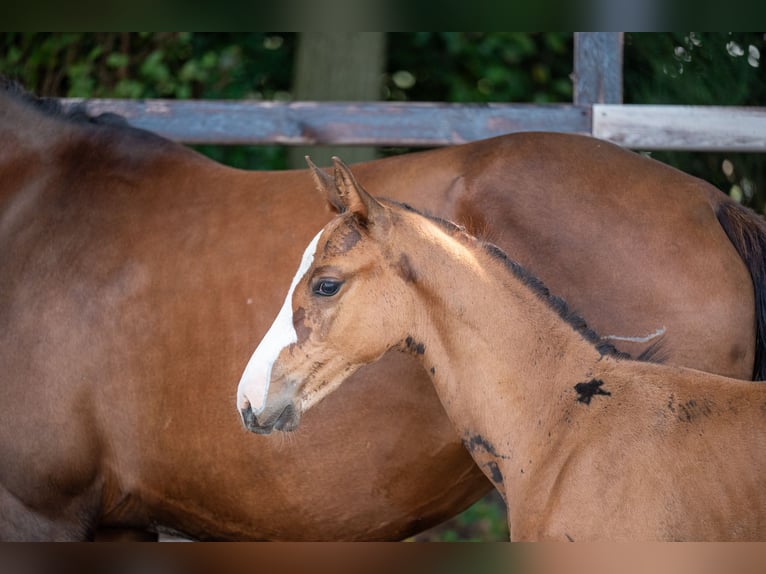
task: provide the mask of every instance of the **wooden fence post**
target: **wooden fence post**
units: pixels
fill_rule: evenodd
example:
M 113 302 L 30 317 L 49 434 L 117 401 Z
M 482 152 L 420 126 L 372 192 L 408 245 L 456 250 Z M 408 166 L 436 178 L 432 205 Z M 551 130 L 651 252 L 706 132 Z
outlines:
M 574 35 L 574 105 L 611 104 L 621 104 L 623 100 L 622 90 L 623 56 L 623 33 L 607 32 L 579 32 Z

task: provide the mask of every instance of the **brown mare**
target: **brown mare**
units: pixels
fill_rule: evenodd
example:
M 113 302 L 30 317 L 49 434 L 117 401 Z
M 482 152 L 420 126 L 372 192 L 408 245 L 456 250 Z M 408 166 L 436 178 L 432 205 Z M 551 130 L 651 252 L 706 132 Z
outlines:
M 333 392 L 351 374 L 394 348 L 416 357 L 430 374 L 438 397 L 468 451 L 506 500 L 512 540 L 766 540 L 766 385 L 683 368 L 631 360 L 595 334 L 557 298 L 495 245 L 478 241 L 453 224 L 424 217 L 405 205 L 378 201 L 364 191 L 345 166 L 336 159 L 335 182 L 316 170 L 317 183 L 343 214 L 327 225 L 308 246 L 279 316 L 259 346 L 238 391 L 238 406 L 247 426 L 262 432 L 296 429 L 302 414 Z M 398 426 L 397 414 L 390 415 L 387 426 Z
M 247 172 L 224 167 L 184 147 L 108 118 L 69 115 L 0 81 L 0 505 L 0 539 L 85 539 L 99 527 L 177 531 L 198 539 L 396 539 L 420 531 L 460 511 L 492 488 L 455 436 L 426 375 L 415 360 L 395 353 L 356 374 L 355 381 L 304 418 L 302 431 L 289 437 L 257 437 L 244 430 L 231 407 L 237 380 L 279 308 L 304 246 L 332 218 L 305 172 Z M 485 234 L 546 280 L 606 334 L 641 338 L 664 327 L 668 361 L 746 379 L 765 350 L 755 338 L 756 318 L 763 316 L 762 293 L 762 257 L 753 238 L 761 236 L 761 223 L 702 181 L 607 143 L 584 137 L 550 134 L 521 134 L 357 165 L 359 180 L 382 194 L 462 223 Z M 646 344 L 615 341 L 620 348 L 634 352 Z M 732 230 L 733 245 L 718 218 Z

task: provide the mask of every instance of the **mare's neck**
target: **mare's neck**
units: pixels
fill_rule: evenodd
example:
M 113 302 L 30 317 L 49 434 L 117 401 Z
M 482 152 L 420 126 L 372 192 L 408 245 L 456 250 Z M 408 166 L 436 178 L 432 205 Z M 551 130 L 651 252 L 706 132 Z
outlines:
M 560 424 L 578 404 L 575 385 L 592 381 L 602 367 L 600 352 L 516 274 L 509 269 L 506 262 L 469 239 L 448 238 L 446 242 L 436 234 L 431 247 L 421 250 L 421 260 L 410 254 L 415 266 L 428 270 L 423 273 L 416 271 L 417 306 L 422 314 L 415 319 L 412 335 L 406 345 L 421 357 L 447 413 L 474 457 L 496 484 L 503 479 L 495 473 L 499 459 L 504 467 L 514 466 L 516 474 L 523 474 L 532 453 L 539 453 L 541 444 L 556 444 L 557 436 L 566 425 Z

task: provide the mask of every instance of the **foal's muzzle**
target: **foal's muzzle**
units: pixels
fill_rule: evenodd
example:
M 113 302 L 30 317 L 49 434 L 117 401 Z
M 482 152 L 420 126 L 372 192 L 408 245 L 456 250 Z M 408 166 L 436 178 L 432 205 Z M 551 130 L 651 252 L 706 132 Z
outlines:
M 265 435 L 271 434 L 274 430 L 286 432 L 290 432 L 296 429 L 299 423 L 300 417 L 298 412 L 292 404 L 288 403 L 284 407 L 265 411 L 259 415 L 256 415 L 249 404 L 244 408 L 240 412 L 244 426 L 253 433 Z

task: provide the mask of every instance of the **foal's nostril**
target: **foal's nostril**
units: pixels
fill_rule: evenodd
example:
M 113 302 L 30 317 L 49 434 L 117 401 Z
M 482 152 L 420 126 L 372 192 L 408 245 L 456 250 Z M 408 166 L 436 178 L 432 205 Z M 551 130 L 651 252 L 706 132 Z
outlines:
M 293 431 L 297 426 L 299 418 L 294 407 L 290 404 L 286 405 L 278 415 L 270 414 L 272 415 L 261 414 L 261 420 L 259 421 L 249 402 L 245 401 L 246 406 L 240 409 L 240 413 L 243 424 L 247 430 L 260 435 L 266 435 L 271 434 L 274 430 Z

